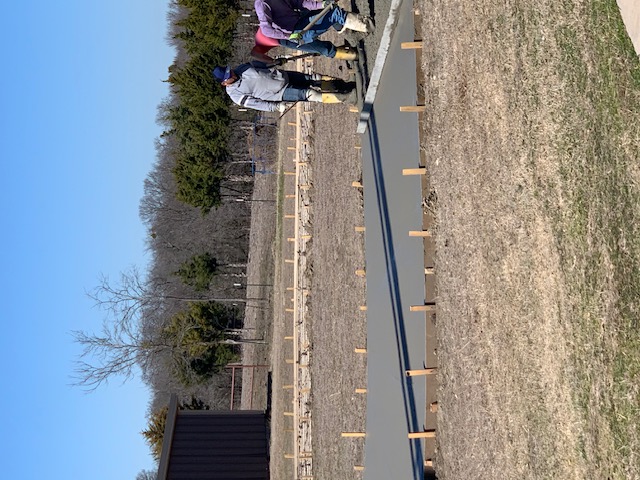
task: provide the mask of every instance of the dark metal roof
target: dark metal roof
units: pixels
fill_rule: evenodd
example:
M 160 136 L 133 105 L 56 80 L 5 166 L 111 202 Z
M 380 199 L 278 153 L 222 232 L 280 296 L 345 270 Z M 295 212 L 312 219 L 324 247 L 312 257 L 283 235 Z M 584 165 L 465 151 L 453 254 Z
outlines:
M 157 480 L 233 480 L 244 479 L 269 480 L 268 440 L 266 416 L 264 411 L 242 411 L 179 410 L 176 396 L 172 395 L 167 416 L 163 445 Z

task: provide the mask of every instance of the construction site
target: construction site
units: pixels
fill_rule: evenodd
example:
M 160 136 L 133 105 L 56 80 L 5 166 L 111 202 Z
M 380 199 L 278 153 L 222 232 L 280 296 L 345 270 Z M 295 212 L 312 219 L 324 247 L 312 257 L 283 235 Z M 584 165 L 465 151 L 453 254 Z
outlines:
M 606 458 L 598 449 L 614 452 L 616 443 L 587 433 L 591 424 L 607 429 L 607 412 L 592 399 L 581 405 L 586 338 L 575 322 L 580 310 L 574 266 L 568 266 L 565 248 L 577 248 L 586 238 L 566 238 L 563 219 L 555 216 L 572 186 L 556 184 L 566 154 L 542 146 L 542 135 L 556 146 L 554 113 L 570 107 L 571 102 L 534 106 L 532 98 L 558 99 L 552 86 L 566 57 L 538 33 L 563 19 L 553 6 L 543 5 L 547 18 L 535 13 L 536 28 L 527 29 L 534 6 L 503 9 L 487 1 L 473 7 L 396 1 L 375 4 L 376 32 L 363 40 L 356 67 L 316 57 L 299 60 L 295 68 L 360 81 L 358 106 L 298 104 L 278 120 L 278 160 L 270 174 L 256 178 L 254 199 L 277 197 L 276 204 L 254 203 L 248 281 L 248 297 L 271 298 L 268 310 L 247 308 L 245 327 L 265 336 L 266 344 L 244 346 L 243 364 L 264 366 L 263 374 L 243 375 L 242 409 L 269 408 L 271 417 L 270 478 L 319 479 L 550 478 L 636 478 L 637 465 L 621 452 Z M 552 61 L 541 69 L 532 46 L 539 41 Z M 587 32 L 594 24 L 573 19 L 576 31 Z M 611 380 L 592 380 L 588 391 Z M 599 318 L 615 314 L 611 311 L 593 314 Z M 517 36 L 527 39 L 525 52 Z M 371 7 L 355 4 L 361 12 Z M 626 150 L 621 157 L 636 158 Z

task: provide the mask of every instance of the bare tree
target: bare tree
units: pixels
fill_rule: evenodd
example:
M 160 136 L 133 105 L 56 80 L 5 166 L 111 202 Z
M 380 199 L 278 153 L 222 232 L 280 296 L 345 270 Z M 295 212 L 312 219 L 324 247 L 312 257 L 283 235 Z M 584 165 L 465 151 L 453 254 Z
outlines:
M 210 301 L 236 303 L 243 303 L 249 300 L 262 300 L 249 298 L 216 298 L 204 296 L 180 295 L 169 293 L 165 287 L 171 286 L 171 281 L 162 281 L 144 282 L 137 268 L 133 266 L 128 272 L 121 272 L 120 284 L 112 284 L 107 276 L 100 277 L 100 283 L 88 296 L 94 301 L 96 306 L 107 311 L 116 319 L 121 318 L 131 321 L 137 320 L 143 312 L 146 313 L 151 309 L 155 310 L 161 307 L 165 300 L 197 302 L 206 302 Z M 238 265 L 229 265 L 235 267 Z
M 136 372 L 136 366 L 146 370 L 148 364 L 156 355 L 169 347 L 146 340 L 138 324 L 132 321 L 131 317 L 125 315 L 115 322 L 104 322 L 101 334 L 90 334 L 83 331 L 72 331 L 73 339 L 82 346 L 81 360 L 76 361 L 76 370 L 74 378 L 74 385 L 83 387 L 88 391 L 93 391 L 113 377 L 122 377 L 123 382 L 132 378 Z M 91 359 L 92 363 L 82 360 L 86 358 Z
M 84 347 L 80 358 L 90 357 L 95 362 L 80 360 L 76 363 L 75 386 L 84 387 L 88 392 L 93 391 L 113 377 L 120 377 L 125 381 L 131 379 L 136 372 L 136 367 L 140 367 L 144 371 L 152 363 L 169 354 L 173 364 L 182 365 L 189 361 L 188 352 L 193 348 L 256 343 L 264 343 L 264 339 L 256 338 L 230 339 L 226 336 L 214 341 L 188 341 L 189 326 L 174 336 L 160 334 L 154 339 L 145 338 L 138 326 L 121 318 L 119 322 L 105 323 L 101 334 L 91 334 L 81 331 L 73 331 L 74 340 Z M 230 329 L 228 335 L 237 335 L 236 329 Z M 226 335 L 226 331 L 222 329 L 221 334 Z
M 179 335 L 167 336 L 163 334 L 163 319 L 166 319 L 167 300 L 192 302 L 247 302 L 244 298 L 210 298 L 182 297 L 165 293 L 158 282 L 154 291 L 149 287 L 149 283 L 143 281 L 137 269 L 133 266 L 129 272 L 121 273 L 120 283 L 112 284 L 107 277 L 103 276 L 100 283 L 89 295 L 95 302 L 96 306 L 106 311 L 108 315 L 99 334 L 88 333 L 84 331 L 72 331 L 73 338 L 84 348 L 76 365 L 75 385 L 80 386 L 91 392 L 113 377 L 121 377 L 125 382 L 135 374 L 137 366 L 145 371 L 151 363 L 159 358 L 167 358 L 166 353 L 175 361 L 183 361 L 185 349 L 194 345 L 185 343 L 187 330 Z M 236 340 L 225 337 L 202 345 L 207 346 L 262 342 L 262 339 L 240 339 Z

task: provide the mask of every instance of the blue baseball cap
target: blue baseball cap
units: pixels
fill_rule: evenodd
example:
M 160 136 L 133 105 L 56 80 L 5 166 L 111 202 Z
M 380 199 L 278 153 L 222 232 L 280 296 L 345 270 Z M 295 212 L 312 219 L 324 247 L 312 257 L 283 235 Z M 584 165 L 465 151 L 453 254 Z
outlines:
M 216 66 L 213 71 L 212 73 L 214 77 L 217 81 L 221 83 L 225 81 L 231 77 L 231 67 L 229 66 L 224 67 L 222 66 Z

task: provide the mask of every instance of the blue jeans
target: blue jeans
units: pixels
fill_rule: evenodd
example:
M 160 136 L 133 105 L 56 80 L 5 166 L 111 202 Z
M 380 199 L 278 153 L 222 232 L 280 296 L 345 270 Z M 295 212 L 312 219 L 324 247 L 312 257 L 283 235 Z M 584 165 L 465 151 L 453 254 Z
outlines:
M 330 42 L 316 39 L 308 43 L 301 45 L 286 39 L 278 39 L 279 45 L 304 52 L 315 53 L 331 58 L 335 57 L 336 53 L 336 47 Z
M 345 23 L 348 12 L 337 6 L 335 6 L 330 10 L 316 23 L 307 31 L 302 34 L 303 45 L 306 44 L 311 43 L 319 36 L 333 27 L 341 30 Z M 303 14 L 295 25 L 294 32 L 301 32 L 322 10 L 313 10 L 311 11 L 307 11 Z
M 287 71 L 289 82 L 283 93 L 282 101 L 291 102 L 303 101 L 307 99 L 308 94 L 308 90 L 312 85 L 313 80 L 311 75 L 293 71 Z

